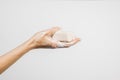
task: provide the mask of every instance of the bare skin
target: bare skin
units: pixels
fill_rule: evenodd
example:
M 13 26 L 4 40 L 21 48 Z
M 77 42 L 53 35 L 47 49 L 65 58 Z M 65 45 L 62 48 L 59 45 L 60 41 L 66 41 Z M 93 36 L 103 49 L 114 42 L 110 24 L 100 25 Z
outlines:
M 38 32 L 34 35 L 28 40 L 19 46 L 10 51 L 5 54 L 1 56 L 0 57 L 0 74 L 1 74 L 13 64 L 21 57 L 29 51 L 37 48 L 46 48 L 50 47 L 53 48 L 57 48 L 57 42 L 55 42 L 52 38 L 52 37 L 56 31 L 60 30 L 60 28 L 58 27 L 53 27 L 53 28 L 45 30 Z M 64 44 L 65 46 L 63 47 L 69 47 L 77 43 L 77 41 L 78 43 L 80 39 L 78 38 L 77 38 L 72 41 L 68 43 Z

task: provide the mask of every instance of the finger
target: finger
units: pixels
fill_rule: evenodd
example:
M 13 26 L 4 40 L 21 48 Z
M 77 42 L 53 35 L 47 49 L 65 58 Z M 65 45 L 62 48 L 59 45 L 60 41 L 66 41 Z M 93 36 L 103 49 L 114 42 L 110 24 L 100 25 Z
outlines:
M 55 33 L 56 32 L 60 30 L 62 28 L 58 27 L 53 27 L 53 28 L 46 30 L 46 35 L 51 36 L 53 36 Z
M 73 41 L 66 43 L 62 42 L 58 42 L 57 45 L 58 48 L 70 47 L 70 46 L 74 45 L 80 41 L 80 39 L 78 38 L 74 39 Z
M 52 28 L 44 30 L 41 31 L 36 33 L 37 35 L 42 37 L 43 35 L 43 37 L 47 36 L 51 36 L 49 37 L 53 36 L 56 31 L 60 30 L 60 27 L 52 27 Z
M 65 46 L 65 47 L 69 47 L 73 45 L 74 45 L 80 41 L 80 38 L 76 38 L 70 42 L 66 43 Z
M 49 46 L 53 48 L 57 48 L 57 41 L 53 39 L 49 36 L 48 35 L 48 40 Z

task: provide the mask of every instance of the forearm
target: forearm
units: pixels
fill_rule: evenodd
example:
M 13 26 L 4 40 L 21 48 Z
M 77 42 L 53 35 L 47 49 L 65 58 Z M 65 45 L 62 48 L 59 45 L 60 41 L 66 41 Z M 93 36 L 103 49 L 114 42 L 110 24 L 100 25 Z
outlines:
M 31 50 L 31 49 L 44 47 L 45 49 L 45 47 L 48 48 L 46 47 L 57 48 L 58 46 L 58 42 L 60 43 L 60 41 L 58 41 L 54 40 L 52 37 L 55 33 L 56 32 L 60 30 L 60 28 L 58 27 L 52 27 L 54 28 L 44 30 L 36 33 L 36 34 L 27 41 L 16 48 L 14 49 L 2 56 L 0 56 L 0 74 L 4 71 L 10 66 L 14 63 L 21 57 L 26 53 Z M 76 38 L 70 42 L 63 45 L 63 44 L 62 42 L 62 47 L 70 47 L 72 45 L 77 44 L 75 43 L 79 42 L 79 38 Z
M 7 53 L 2 56 L 0 56 L 0 74 L 4 71 L 10 66 L 14 63 L 21 57 L 26 53 L 32 49 L 31 45 L 29 44 L 31 44 L 31 40 L 30 40 L 28 41 L 27 41 L 14 49 Z

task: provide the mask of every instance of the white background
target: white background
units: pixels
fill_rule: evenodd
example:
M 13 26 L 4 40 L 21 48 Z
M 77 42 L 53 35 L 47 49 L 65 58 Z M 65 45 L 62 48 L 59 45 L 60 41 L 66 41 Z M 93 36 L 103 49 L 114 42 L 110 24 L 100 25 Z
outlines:
M 65 49 L 39 49 L 31 51 L 26 54 L 6 71 L 1 75 L 0 80 L 120 80 L 120 24 L 120 2 L 116 1 L 43 1 L 25 0 L 17 1 L 19 0 L 14 1 L 10 0 L 1 0 L 0 3 L 0 55 L 5 54 L 5 53 L 19 45 L 31 37 L 35 32 L 52 27 L 53 26 L 59 26 L 68 31 L 71 31 L 79 37 L 81 38 L 81 42 L 69 48 Z

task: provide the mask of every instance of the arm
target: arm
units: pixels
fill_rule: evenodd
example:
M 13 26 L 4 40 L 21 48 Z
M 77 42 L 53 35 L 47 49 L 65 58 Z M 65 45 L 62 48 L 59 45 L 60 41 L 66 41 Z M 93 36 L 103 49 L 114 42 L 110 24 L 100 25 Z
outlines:
M 47 47 L 57 48 L 58 46 L 58 42 L 55 41 L 51 38 L 56 31 L 60 30 L 60 29 L 59 27 L 56 27 L 42 31 L 38 32 L 32 37 L 27 41 L 22 44 L 9 52 L 1 56 L 0 57 L 0 74 L 2 73 L 14 63 L 21 57 L 29 51 L 36 48 Z M 64 47 L 68 47 L 73 45 L 77 43 L 79 40 L 79 38 L 76 38 L 76 39 L 70 42 L 70 43 L 64 44 L 63 43 Z
M 30 43 L 29 41 L 27 42 L 26 42 L 17 47 L 4 55 L 0 57 L 0 74 L 4 71 L 14 63 L 22 56 L 27 52 L 31 50 L 31 47 L 29 47 Z

